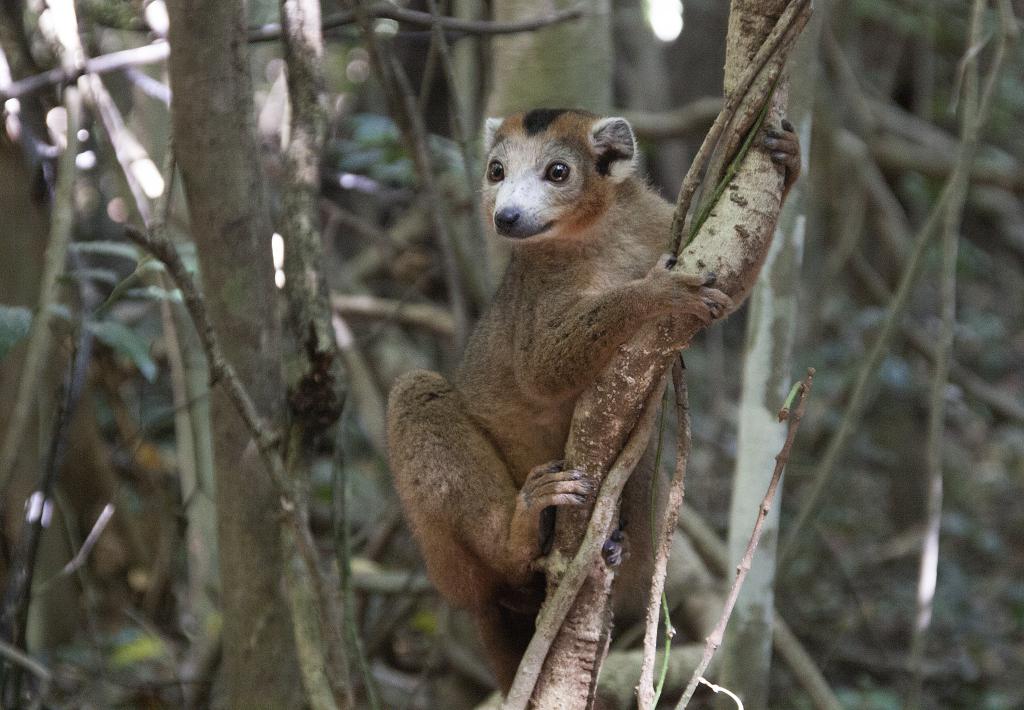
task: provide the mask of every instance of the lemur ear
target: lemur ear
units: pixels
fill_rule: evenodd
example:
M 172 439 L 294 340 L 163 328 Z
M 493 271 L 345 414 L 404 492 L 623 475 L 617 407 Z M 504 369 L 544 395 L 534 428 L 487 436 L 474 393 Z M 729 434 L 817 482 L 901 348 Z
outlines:
M 488 154 L 494 145 L 497 132 L 505 120 L 499 117 L 490 117 L 485 120 L 483 148 L 484 154 Z
M 598 173 L 608 177 L 615 182 L 620 182 L 633 175 L 636 165 L 636 140 L 631 126 L 626 119 L 619 117 L 608 117 L 595 121 L 591 130 L 591 142 L 597 156 L 596 168 Z

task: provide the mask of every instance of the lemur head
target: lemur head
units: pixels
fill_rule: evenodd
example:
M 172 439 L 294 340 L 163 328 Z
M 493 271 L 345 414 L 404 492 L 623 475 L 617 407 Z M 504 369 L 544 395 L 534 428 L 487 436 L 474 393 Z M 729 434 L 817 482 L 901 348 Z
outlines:
M 625 119 L 616 117 L 602 118 L 583 111 L 559 109 L 537 109 L 503 118 L 491 118 L 486 121 L 484 147 L 487 157 L 483 186 L 483 211 L 500 235 L 517 240 L 534 240 L 579 232 L 603 213 L 614 197 L 615 186 L 633 175 L 635 170 L 636 142 L 631 126 Z

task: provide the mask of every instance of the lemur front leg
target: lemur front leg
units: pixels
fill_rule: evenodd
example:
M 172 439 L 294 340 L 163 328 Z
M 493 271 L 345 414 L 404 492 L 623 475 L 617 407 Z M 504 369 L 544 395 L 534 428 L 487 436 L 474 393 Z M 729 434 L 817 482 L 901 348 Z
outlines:
M 708 324 L 725 314 L 732 305 L 731 298 L 713 287 L 707 275 L 697 276 L 683 273 L 681 269 L 668 269 L 669 257 L 663 257 L 647 276 L 593 296 L 586 296 L 565 310 L 552 327 L 543 330 L 524 359 L 524 370 L 518 375 L 541 393 L 551 395 L 575 391 L 586 385 L 609 360 L 616 347 L 632 338 L 643 324 L 668 315 L 693 315 Z

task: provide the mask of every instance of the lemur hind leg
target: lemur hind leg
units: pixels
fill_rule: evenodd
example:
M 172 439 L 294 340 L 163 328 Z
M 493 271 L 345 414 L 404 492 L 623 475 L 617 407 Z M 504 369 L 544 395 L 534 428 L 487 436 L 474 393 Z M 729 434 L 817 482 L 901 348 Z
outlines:
M 537 576 L 532 564 L 541 553 L 540 512 L 551 505 L 576 505 L 584 503 L 590 494 L 589 485 L 578 471 L 564 471 L 556 461 L 533 468 L 520 489 L 488 437 L 466 412 L 459 394 L 440 374 L 419 370 L 400 377 L 391 392 L 388 409 L 389 458 L 395 484 L 412 531 L 420 547 L 430 577 L 443 596 L 454 605 L 467 608 L 475 618 L 499 681 L 510 682 L 519 658 L 533 630 L 533 611 L 522 607 Z
M 485 435 L 466 414 L 457 392 L 440 374 L 420 370 L 401 376 L 392 390 L 388 405 L 388 454 L 394 482 L 406 516 L 425 561 L 431 579 L 443 595 L 457 606 L 477 607 L 490 601 L 501 580 L 498 570 L 508 551 L 503 548 L 508 536 L 509 512 L 517 493 L 507 469 Z

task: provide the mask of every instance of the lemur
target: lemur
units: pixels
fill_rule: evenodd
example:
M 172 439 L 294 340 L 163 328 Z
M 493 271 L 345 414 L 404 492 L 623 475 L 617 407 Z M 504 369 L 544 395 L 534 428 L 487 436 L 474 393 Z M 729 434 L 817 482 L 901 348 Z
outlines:
M 491 305 L 477 324 L 452 383 L 436 372 L 416 370 L 399 377 L 390 393 L 387 418 L 390 466 L 408 522 L 424 556 L 429 576 L 449 603 L 469 609 L 502 691 L 507 692 L 531 634 L 544 580 L 533 564 L 541 554 L 541 512 L 553 506 L 579 506 L 595 494 L 578 471 L 565 470 L 560 461 L 577 398 L 620 346 L 645 323 L 673 314 L 691 314 L 709 323 L 730 311 L 730 297 L 710 286 L 707 277 L 670 269 L 662 255 L 668 240 L 673 207 L 636 176 L 637 143 L 631 125 L 621 117 L 602 118 L 583 111 L 540 109 L 486 122 L 482 208 L 489 231 L 511 242 L 511 259 Z M 633 475 L 623 494 L 622 517 L 629 522 L 630 550 L 616 578 L 615 613 L 642 608 L 652 557 L 648 507 L 652 480 L 662 483 L 649 466 Z M 762 144 L 787 174 L 786 190 L 799 173 L 799 145 L 786 121 L 781 130 L 768 130 Z

